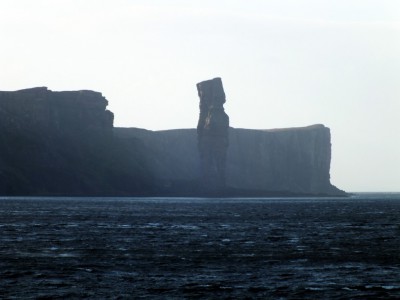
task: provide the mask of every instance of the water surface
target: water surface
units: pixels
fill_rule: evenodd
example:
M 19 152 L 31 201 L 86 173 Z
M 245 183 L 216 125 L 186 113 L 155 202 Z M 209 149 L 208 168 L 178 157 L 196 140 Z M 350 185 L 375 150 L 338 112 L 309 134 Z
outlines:
M 160 299 L 227 298 L 272 299 L 396 299 L 400 297 L 400 194 L 357 194 L 350 198 L 281 198 L 259 199 L 138 198 L 0 198 L 0 293 L 6 299 L 26 299 L 83 298 L 122 299 L 143 298 Z

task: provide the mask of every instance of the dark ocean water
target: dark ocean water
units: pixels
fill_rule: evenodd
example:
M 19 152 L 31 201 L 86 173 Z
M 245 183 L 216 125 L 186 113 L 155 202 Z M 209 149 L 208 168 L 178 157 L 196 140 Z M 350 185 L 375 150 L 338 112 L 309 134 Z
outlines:
M 59 298 L 118 299 L 382 299 L 400 299 L 400 194 L 358 194 L 350 198 L 326 198 L 222 199 L 131 198 L 0 198 L 0 299 L 55 299 Z

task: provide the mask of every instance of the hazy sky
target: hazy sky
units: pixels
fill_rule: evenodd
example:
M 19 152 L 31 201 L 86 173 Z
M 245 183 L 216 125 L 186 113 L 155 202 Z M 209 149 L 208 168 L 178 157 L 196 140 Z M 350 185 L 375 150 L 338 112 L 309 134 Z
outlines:
M 225 107 L 233 127 L 269 129 L 273 128 L 303 126 L 321 123 L 331 128 L 332 142 L 331 182 L 346 191 L 400 191 L 400 0 L 204 0 L 198 1 L 180 0 L 0 0 L 0 90 L 13 90 L 44 85 L 53 90 L 70 90 L 89 89 L 99 91 L 109 100 L 109 108 L 115 113 L 115 126 L 155 129 L 187 128 L 196 126 L 198 115 L 198 99 L 195 83 L 218 76 L 222 78 L 227 98 Z

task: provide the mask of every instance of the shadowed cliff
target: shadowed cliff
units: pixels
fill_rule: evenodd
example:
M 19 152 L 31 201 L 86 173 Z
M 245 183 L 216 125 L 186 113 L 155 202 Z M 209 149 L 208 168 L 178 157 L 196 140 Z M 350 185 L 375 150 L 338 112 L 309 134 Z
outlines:
M 343 191 L 338 189 L 330 183 L 330 166 L 331 154 L 330 129 L 322 125 L 315 125 L 306 127 L 269 130 L 229 129 L 229 144 L 226 161 L 226 189 L 214 195 L 224 194 L 249 196 L 292 195 L 346 195 Z M 198 188 L 198 181 L 202 177 L 200 156 L 197 146 L 197 134 L 196 129 L 180 129 L 161 131 L 152 131 L 135 128 L 114 128 L 114 135 L 123 138 L 137 138 L 143 141 L 143 145 L 149 152 L 149 166 L 152 170 L 158 185 L 157 189 L 166 193 L 179 194 L 181 189 L 188 193 L 186 189 L 193 190 L 202 195 L 208 195 L 204 190 Z
M 135 139 L 125 140 L 116 139 L 113 135 L 113 114 L 105 109 L 108 102 L 100 93 L 89 91 L 53 92 L 45 88 L 35 88 L 13 92 L 0 92 L 0 139 L 2 146 L 0 150 L 0 195 L 128 195 L 145 193 L 152 189 L 152 179 L 145 161 L 140 141 Z
M 198 135 L 196 129 L 180 129 L 155 132 L 136 128 L 113 128 L 113 114 L 106 109 L 108 102 L 100 93 L 91 91 L 54 92 L 44 88 L 34 88 L 12 92 L 0 92 L 0 195 L 34 195 L 127 196 L 247 196 L 346 195 L 330 184 L 329 176 L 330 158 L 330 136 L 329 129 L 321 125 L 299 128 L 272 130 L 229 129 L 229 145 L 226 155 L 224 186 L 208 192 L 201 183 L 201 159 L 198 146 Z
M 330 129 L 322 125 L 313 125 L 306 127 L 266 130 L 232 129 L 230 133 L 230 146 L 228 154 L 227 173 L 227 185 L 245 189 L 262 189 L 310 194 L 337 194 L 341 192 L 330 183 L 331 143 Z

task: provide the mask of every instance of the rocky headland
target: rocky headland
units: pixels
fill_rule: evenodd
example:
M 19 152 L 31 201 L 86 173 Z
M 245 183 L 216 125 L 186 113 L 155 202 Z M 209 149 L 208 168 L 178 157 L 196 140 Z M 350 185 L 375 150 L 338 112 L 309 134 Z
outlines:
M 113 128 L 113 114 L 107 110 L 108 101 L 100 93 L 91 91 L 77 91 L 55 92 L 42 87 L 9 92 L 0 92 L 0 140 L 2 144 L 0 151 L 0 195 L 122 196 L 198 196 L 202 197 L 219 196 L 295 196 L 308 195 L 317 196 L 328 195 L 343 196 L 347 194 L 330 183 L 330 162 L 331 156 L 330 129 L 322 125 L 315 125 L 306 127 L 269 130 L 236 129 L 229 127 L 229 116 L 224 112 L 225 95 L 220 77 L 196 84 L 200 101 L 200 113 L 197 129 L 183 129 L 156 131 L 134 128 Z
M 138 194 L 151 190 L 152 179 L 142 153 L 141 143 L 135 139 L 121 140 L 113 136 L 113 114 L 106 109 L 108 102 L 100 93 L 91 91 L 54 92 L 43 87 L 10 92 L 0 92 L 0 139 L 2 147 L 0 147 L 0 195 L 100 195 L 125 195 Z

